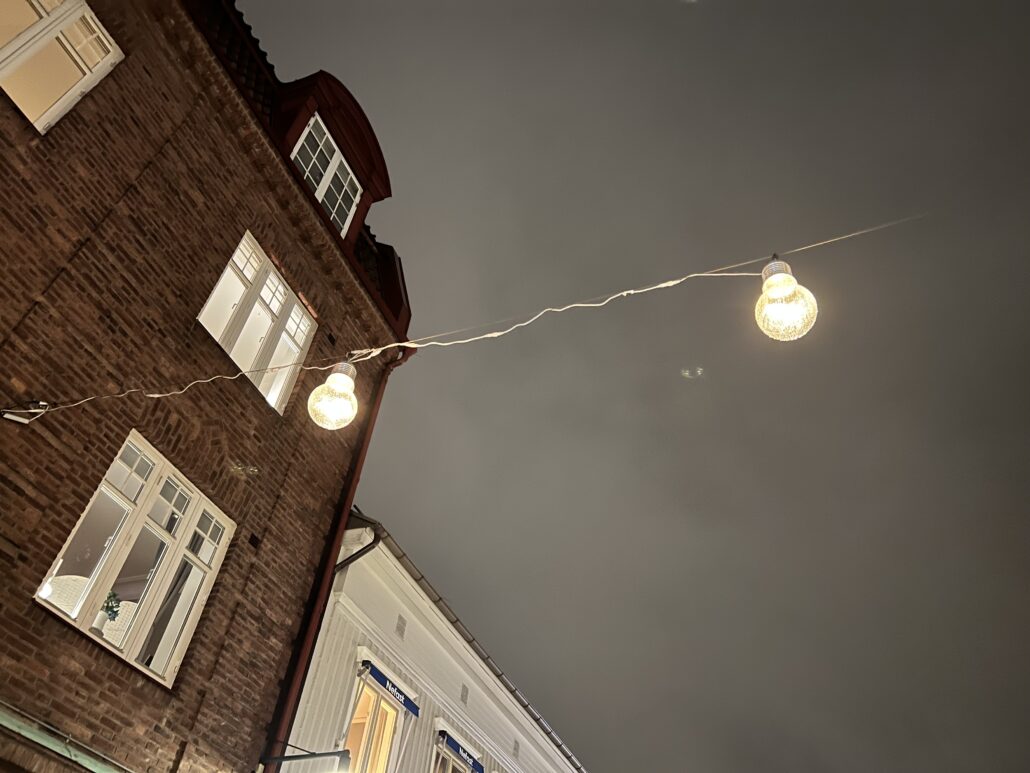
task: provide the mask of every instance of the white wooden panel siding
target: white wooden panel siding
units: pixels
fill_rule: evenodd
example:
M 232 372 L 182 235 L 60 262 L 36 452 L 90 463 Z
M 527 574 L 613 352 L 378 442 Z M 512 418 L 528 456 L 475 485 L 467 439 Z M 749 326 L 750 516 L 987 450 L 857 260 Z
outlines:
M 410 691 L 421 712 L 418 718 L 404 711 L 405 726 L 400 733 L 408 739 L 400 755 L 395 749 L 387 773 L 430 773 L 439 720 L 452 730 L 462 744 L 478 755 L 487 773 L 574 773 L 571 766 L 493 675 L 382 544 L 338 576 L 323 624 L 289 743 L 315 752 L 341 748 L 357 689 L 357 675 L 360 658 L 367 657 Z M 283 773 L 325 773 L 333 768 L 333 759 L 289 764 Z M 403 640 L 395 633 L 398 613 L 408 620 Z M 462 684 L 469 686 L 468 705 L 460 703 Z M 517 760 L 512 753 L 517 738 L 520 748 Z

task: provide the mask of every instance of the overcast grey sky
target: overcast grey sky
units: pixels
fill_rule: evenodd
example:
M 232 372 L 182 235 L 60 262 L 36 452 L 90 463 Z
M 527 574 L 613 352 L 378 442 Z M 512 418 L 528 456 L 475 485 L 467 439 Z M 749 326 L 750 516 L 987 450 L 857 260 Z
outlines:
M 820 319 L 809 337 L 788 346 L 762 337 L 752 320 L 758 280 L 707 281 L 544 320 L 504 340 L 418 354 L 391 379 L 357 502 L 384 523 L 593 773 L 648 769 L 710 773 L 954 773 L 1030 771 L 1030 495 L 1026 356 L 1030 350 L 1028 14 L 1015 2 L 598 1 L 384 0 L 293 2 L 241 0 L 240 4 L 284 80 L 327 69 L 353 90 L 379 134 L 395 196 L 372 209 L 371 225 L 403 255 L 418 337 L 762 255 L 916 212 L 933 213 L 923 221 L 797 257 L 794 272 L 820 301 Z M 705 377 L 686 381 L 680 370 L 699 366 Z

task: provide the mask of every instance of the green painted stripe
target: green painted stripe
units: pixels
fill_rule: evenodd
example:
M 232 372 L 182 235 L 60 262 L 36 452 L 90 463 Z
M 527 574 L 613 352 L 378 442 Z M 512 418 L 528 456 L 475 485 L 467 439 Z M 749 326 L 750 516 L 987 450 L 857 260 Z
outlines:
M 41 722 L 33 720 L 5 704 L 0 706 L 0 726 L 6 729 L 95 773 L 125 773 L 128 769 L 90 753 L 73 742 L 48 729 Z

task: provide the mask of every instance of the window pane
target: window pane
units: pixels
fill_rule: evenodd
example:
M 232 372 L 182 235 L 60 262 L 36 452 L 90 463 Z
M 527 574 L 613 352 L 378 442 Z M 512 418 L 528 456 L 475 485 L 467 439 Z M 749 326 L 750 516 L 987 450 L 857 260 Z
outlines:
M 226 327 L 243 297 L 246 290 L 246 284 L 231 267 L 227 267 L 220 278 L 198 318 L 202 325 L 217 339 L 221 339 Z
M 0 0 L 0 46 L 4 45 L 41 18 L 39 14 L 27 0 Z
M 300 358 L 300 350 L 290 337 L 284 330 L 269 362 L 269 367 L 279 367 L 279 370 L 269 370 L 263 376 L 260 387 L 270 405 L 278 408 L 284 397 L 284 391 L 298 368 L 294 367 L 281 367 L 298 362 Z
M 134 502 L 138 499 L 140 492 L 148 479 L 155 463 L 129 442 L 124 448 L 119 456 L 113 463 L 105 475 L 105 479 L 130 500 Z
M 170 478 L 166 478 L 157 497 L 152 506 L 148 515 L 153 522 L 160 526 L 168 533 L 173 535 L 191 500 L 191 496 L 179 486 L 177 482 Z
M 336 207 L 340 200 L 339 192 L 334 187 L 331 182 L 330 185 L 325 192 L 322 202 L 325 209 L 328 214 L 332 215 Z
M 278 315 L 282 308 L 286 293 L 285 285 L 277 274 L 273 272 L 268 275 L 260 294 L 262 299 L 267 303 L 274 315 Z
M 386 773 L 387 765 L 392 744 L 397 715 L 397 710 L 385 700 L 380 700 L 378 716 L 371 744 L 367 773 Z
M 206 511 L 202 516 L 196 528 L 187 545 L 187 549 L 206 564 L 210 566 L 223 532 L 222 527 L 215 523 Z
M 311 319 L 303 309 L 300 303 L 296 303 L 293 308 L 286 325 L 286 331 L 294 340 L 298 346 L 302 346 L 306 340 L 312 323 Z
M 253 245 L 245 236 L 241 241 L 233 255 L 232 260 L 248 280 L 253 280 L 259 268 L 262 261 L 261 257 L 255 250 Z
M 344 747 L 350 754 L 352 772 L 356 773 L 361 770 L 360 766 L 363 756 L 372 718 L 372 713 L 376 699 L 374 691 L 367 684 L 362 684 L 351 723 L 346 736 Z
M 252 308 L 249 316 L 238 338 L 230 352 L 230 355 L 243 372 L 252 368 L 265 337 L 273 321 L 271 314 L 263 304 L 259 302 Z
M 46 43 L 13 71 L 0 80 L 0 84 L 29 120 L 35 122 L 62 97 L 75 87 L 85 74 L 69 53 L 61 39 L 56 39 Z
M 197 528 L 205 535 L 210 533 L 213 522 L 209 514 L 205 510 L 198 522 Z
M 39 597 L 59 608 L 72 618 L 77 617 L 82 599 L 108 553 L 113 540 L 129 511 L 112 495 L 102 487 L 83 517 L 77 530 L 63 552 L 53 575 L 43 584 L 38 593 Z
M 305 134 L 293 158 L 295 163 L 303 175 L 305 180 L 314 192 L 319 187 L 337 151 L 317 116 Z
M 300 166 L 305 169 L 309 166 L 313 157 L 313 152 L 306 143 L 298 148 L 296 159 L 299 165 Z
M 111 52 L 110 48 L 97 27 L 90 18 L 84 15 L 67 27 L 63 34 L 92 72 Z
M 205 573 L 186 559 L 182 559 L 166 596 L 161 603 L 153 623 L 138 657 L 138 662 L 159 674 L 164 674 L 172 654 L 190 615 L 205 577 Z
M 138 536 L 109 591 L 105 602 L 116 605 L 107 612 L 99 611 L 91 631 L 96 634 L 101 635 L 115 646 L 121 648 L 141 602 L 150 586 L 152 578 L 162 559 L 167 546 L 155 533 L 145 526 Z

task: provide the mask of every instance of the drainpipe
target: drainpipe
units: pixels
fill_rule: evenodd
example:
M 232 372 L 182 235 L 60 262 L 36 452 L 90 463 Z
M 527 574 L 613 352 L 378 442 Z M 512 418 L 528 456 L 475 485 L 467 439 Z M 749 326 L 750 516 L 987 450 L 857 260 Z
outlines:
M 334 575 L 339 573 L 347 567 L 375 549 L 382 541 L 384 530 L 381 525 L 376 525 L 373 529 L 373 538 L 369 543 L 363 546 L 358 550 L 339 561 L 334 567 Z M 359 515 L 363 516 L 362 511 L 355 506 L 353 510 L 357 511 Z
M 387 364 L 377 387 L 370 410 L 369 419 L 364 429 L 357 454 L 353 457 L 347 476 L 347 483 L 338 501 L 326 546 L 323 552 L 315 582 L 302 619 L 301 630 L 294 648 L 272 722 L 262 759 L 270 759 L 263 769 L 265 773 L 279 773 L 280 761 L 271 759 L 284 757 L 303 686 L 309 669 L 317 636 L 320 629 L 337 569 L 336 560 L 339 554 L 346 526 L 388 379 L 393 370 L 405 362 L 414 353 L 414 349 L 405 348 L 399 357 Z M 378 535 L 372 542 L 377 543 Z

